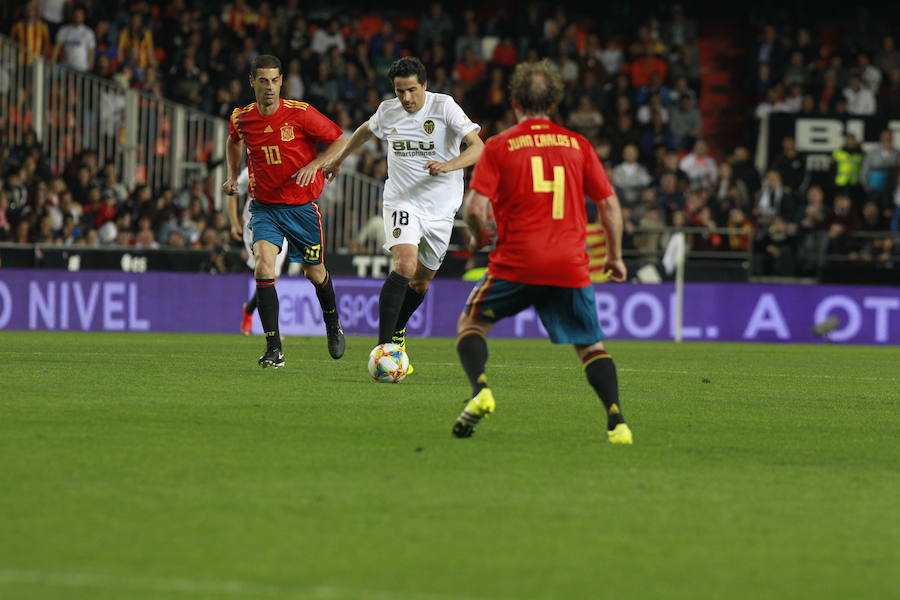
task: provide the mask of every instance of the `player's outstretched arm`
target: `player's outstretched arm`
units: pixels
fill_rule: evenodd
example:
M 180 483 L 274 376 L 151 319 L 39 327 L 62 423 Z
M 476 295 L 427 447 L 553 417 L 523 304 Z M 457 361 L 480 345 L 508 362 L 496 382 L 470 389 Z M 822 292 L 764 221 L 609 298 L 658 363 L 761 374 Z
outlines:
M 341 164 L 352 153 L 370 139 L 375 137 L 369 126 L 369 121 L 366 121 L 356 129 L 349 140 L 343 148 L 341 152 L 331 159 L 325 162 L 322 167 L 324 177 L 329 181 L 333 180 L 340 171 Z
M 469 246 L 473 250 L 478 250 L 490 244 L 494 233 L 491 227 L 489 227 L 489 199 L 485 196 L 474 190 L 470 190 L 465 199 L 463 211 L 464 215 L 464 219 L 470 231 L 471 235 Z
M 432 161 L 428 161 L 424 166 L 432 176 L 468 167 L 476 163 L 481 155 L 484 148 L 484 143 L 478 135 L 477 131 L 470 131 L 463 139 L 467 146 L 465 150 L 458 156 L 446 162 Z
M 226 158 L 228 177 L 223 185 L 223 193 L 229 196 L 238 195 L 237 183 L 243 151 L 243 141 L 236 142 L 229 137 L 226 143 Z
M 603 273 L 609 273 L 610 279 L 615 282 L 623 282 L 627 275 L 627 270 L 622 259 L 622 241 L 623 221 L 621 208 L 618 197 L 614 194 L 598 202 L 600 213 L 600 220 L 606 233 L 607 243 L 607 254 L 603 269 Z
M 347 144 L 347 140 L 342 137 L 336 140 L 322 153 L 294 174 L 295 182 L 301 186 L 305 186 L 313 182 L 317 171 L 340 154 Z

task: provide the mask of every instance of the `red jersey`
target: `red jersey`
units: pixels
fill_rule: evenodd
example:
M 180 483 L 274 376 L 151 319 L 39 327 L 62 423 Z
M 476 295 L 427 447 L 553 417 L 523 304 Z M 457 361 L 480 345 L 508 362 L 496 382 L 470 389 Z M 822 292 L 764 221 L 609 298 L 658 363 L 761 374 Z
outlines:
M 585 194 L 597 202 L 615 194 L 591 144 L 582 136 L 547 120 L 529 119 L 488 140 L 474 171 L 469 187 L 490 198 L 497 227 L 497 243 L 489 258 L 488 272 L 498 278 L 521 283 L 567 287 L 584 287 L 591 284 L 585 240 L 586 223 Z
M 233 110 L 230 121 L 230 138 L 235 142 L 243 140 L 247 147 L 249 178 L 249 193 L 253 199 L 264 203 L 305 204 L 318 198 L 324 187 L 325 182 L 321 171 L 317 172 L 314 181 L 305 187 L 298 186 L 292 176 L 317 156 L 317 143 L 331 144 L 344 133 L 337 125 L 306 102 L 282 99 L 279 107 L 273 115 L 267 117 L 260 114 L 256 103 Z

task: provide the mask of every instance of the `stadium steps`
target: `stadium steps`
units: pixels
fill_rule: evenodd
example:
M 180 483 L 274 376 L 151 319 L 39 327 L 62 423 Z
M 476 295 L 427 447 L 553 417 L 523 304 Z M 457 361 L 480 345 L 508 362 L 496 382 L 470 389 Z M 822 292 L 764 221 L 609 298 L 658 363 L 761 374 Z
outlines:
M 752 121 L 752 98 L 748 98 L 748 92 L 745 84 L 747 52 L 750 43 L 745 39 L 739 24 L 726 21 L 708 21 L 701 24 L 698 45 L 698 57 L 701 69 L 700 78 L 701 84 L 700 105 L 703 134 L 710 146 L 710 152 L 718 161 L 730 154 L 735 146 L 753 144 L 755 125 Z

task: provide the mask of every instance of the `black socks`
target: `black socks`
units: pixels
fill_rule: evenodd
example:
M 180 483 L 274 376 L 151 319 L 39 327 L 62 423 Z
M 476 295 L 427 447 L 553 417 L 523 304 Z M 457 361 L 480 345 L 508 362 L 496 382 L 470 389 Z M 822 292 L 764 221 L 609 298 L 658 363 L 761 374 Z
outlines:
M 380 293 L 379 302 L 379 344 L 391 342 L 406 295 L 410 279 L 392 271 L 386 279 Z
M 336 298 L 330 273 L 326 272 L 325 280 L 320 284 L 313 284 L 322 310 L 325 321 L 337 319 L 338 317 L 336 305 Z
M 425 295 L 417 292 L 411 287 L 407 286 L 407 288 L 401 309 L 395 326 L 395 330 L 401 330 L 405 328 L 409 319 L 423 302 Z
M 485 372 L 486 363 L 488 358 L 488 350 L 486 341 L 479 330 L 468 329 L 461 332 L 457 338 L 457 351 L 463 368 L 469 379 L 472 386 L 472 396 L 477 395 L 483 388 L 487 387 L 487 378 Z
M 260 319 L 266 337 L 267 347 L 270 350 L 274 349 L 281 350 L 281 343 L 278 324 L 279 306 L 278 298 L 275 286 L 275 279 L 256 279 L 256 290 L 257 306 Z
M 584 371 L 589 383 L 594 389 L 606 408 L 607 414 L 607 429 L 612 430 L 617 425 L 625 422 L 619 404 L 617 374 L 615 365 L 610 355 L 603 350 L 589 353 L 582 359 Z

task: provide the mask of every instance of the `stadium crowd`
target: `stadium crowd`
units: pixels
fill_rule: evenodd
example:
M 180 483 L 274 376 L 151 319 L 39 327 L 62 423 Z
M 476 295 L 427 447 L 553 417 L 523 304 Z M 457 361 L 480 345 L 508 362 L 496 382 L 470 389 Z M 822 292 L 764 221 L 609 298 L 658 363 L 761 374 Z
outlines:
M 515 123 L 508 101 L 507 79 L 516 62 L 548 57 L 562 74 L 567 90 L 557 120 L 590 138 L 621 198 L 626 222 L 624 245 L 652 262 L 665 242 L 662 227 L 700 228 L 690 239 L 694 250 L 736 251 L 757 250 L 759 272 L 783 275 L 812 274 L 820 253 L 838 253 L 890 266 L 900 259 L 900 245 L 891 242 L 900 225 L 900 189 L 897 185 L 898 155 L 889 130 L 882 134 L 880 146 L 865 153 L 852 135 L 833 155 L 834 174 L 826 185 L 813 185 L 790 137 L 762 174 L 757 170 L 748 147 L 717 148 L 714 156 L 703 137 L 698 24 L 678 4 L 623 21 L 590 19 L 560 6 L 531 1 L 520 7 L 458 8 L 436 1 L 390 17 L 339 7 L 308 9 L 297 0 L 275 3 L 238 0 L 222 5 L 188 0 L 117 2 L 30 1 L 16 4 L 7 34 L 33 51 L 78 71 L 88 72 L 226 118 L 233 108 L 254 101 L 246 79 L 251 59 L 264 52 L 282 57 L 285 67 L 283 95 L 311 102 L 349 133 L 393 93 L 385 73 L 400 55 L 418 55 L 429 68 L 428 90 L 452 94 L 488 137 Z M 23 144 L 0 149 L 0 240 L 28 243 L 210 247 L 230 244 L 225 216 L 213 205 L 208 180 L 195 181 L 185 189 L 124 189 L 113 165 L 98 164 L 96 152 L 84 151 L 60 173 L 52 173 L 35 135 L 29 135 Z M 775 112 L 900 115 L 900 55 L 890 34 L 875 38 L 829 27 L 760 25 L 755 45 L 745 48 L 755 74 L 756 117 Z M 382 148 L 371 144 L 360 154 L 354 169 L 383 180 L 387 168 Z M 857 231 L 877 232 L 867 237 L 852 236 Z

